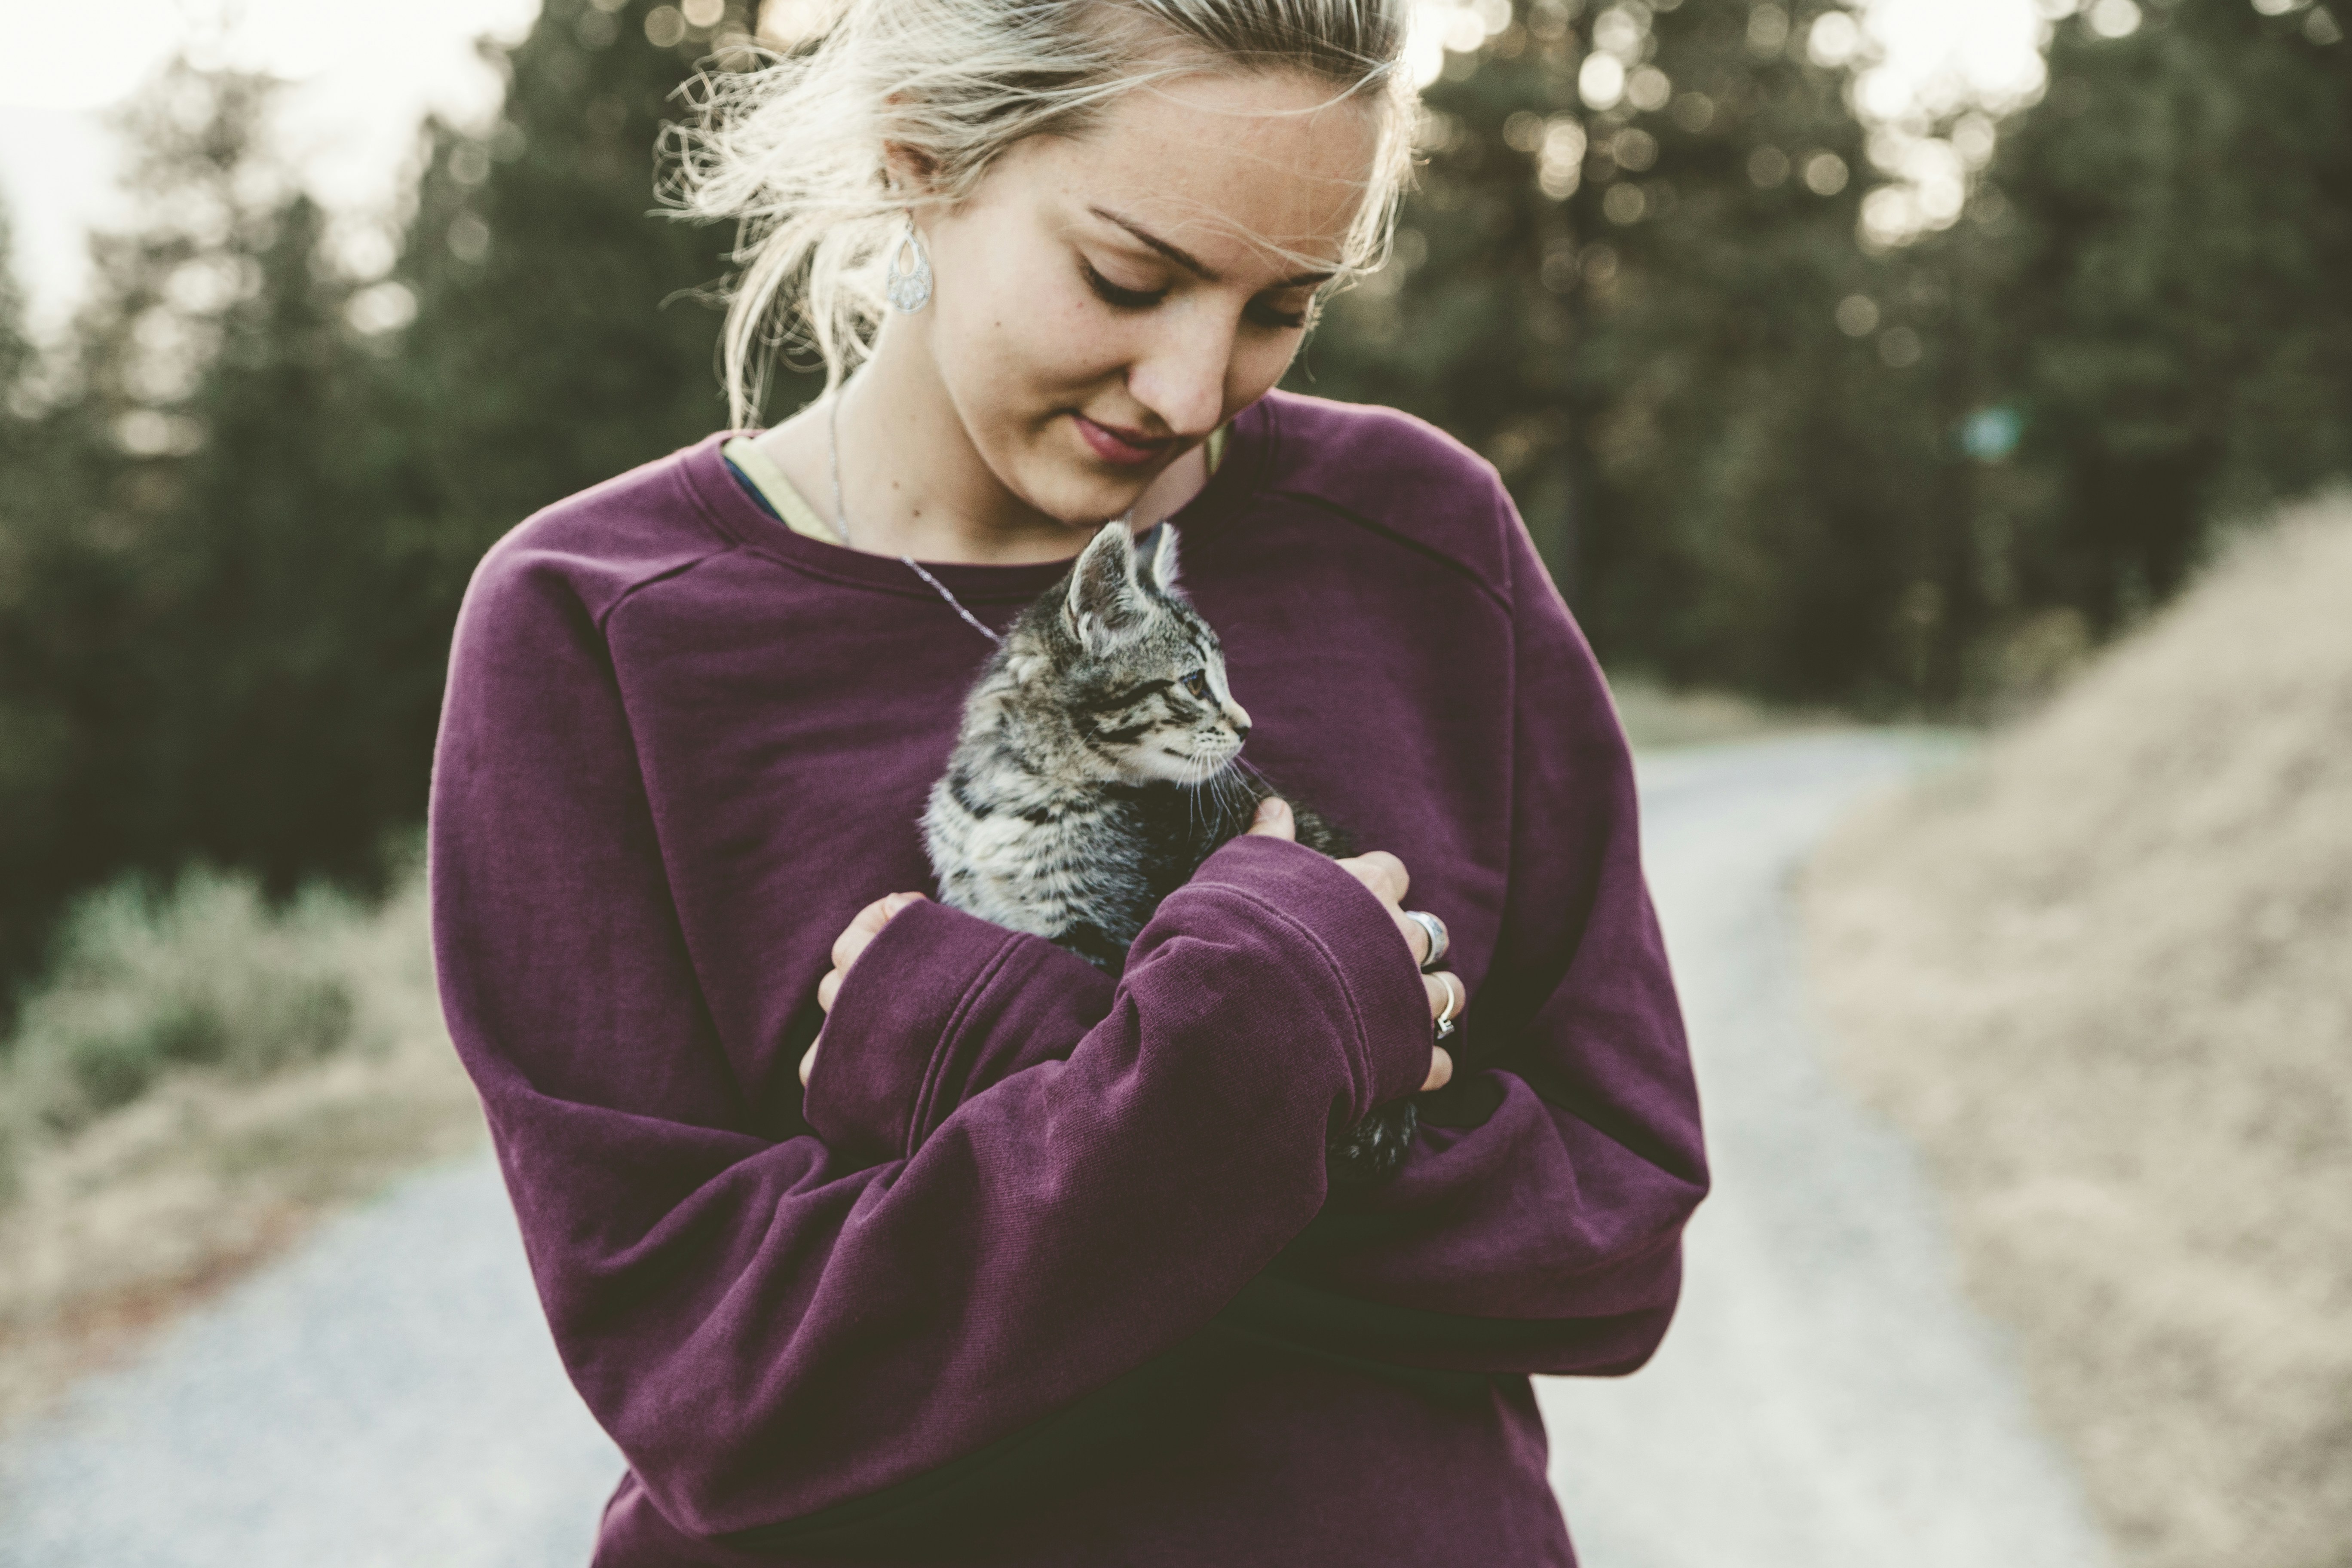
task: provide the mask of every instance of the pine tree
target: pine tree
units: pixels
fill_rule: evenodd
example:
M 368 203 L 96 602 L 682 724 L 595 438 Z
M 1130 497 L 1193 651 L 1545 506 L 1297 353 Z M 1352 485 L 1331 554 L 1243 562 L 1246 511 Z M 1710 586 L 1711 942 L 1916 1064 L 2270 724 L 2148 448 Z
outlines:
M 1934 313 L 1934 290 L 1914 291 L 1854 239 L 1865 164 L 1863 131 L 1845 100 L 1846 73 L 1804 58 L 1807 29 L 1838 7 L 1705 0 L 1587 8 L 1572 0 L 1527 0 L 1478 51 L 1456 54 L 1426 95 L 1434 133 L 1422 187 L 1408 205 L 1394 275 L 1339 300 L 1309 354 L 1299 384 L 1411 407 L 1454 431 L 1497 462 L 1583 624 L 1612 663 L 1781 696 L 1890 702 L 1946 696 L 1958 681 L 1959 627 L 1941 585 L 1948 519 L 1921 502 L 1916 481 L 1939 444 L 1926 339 L 1906 312 Z M 1854 332 L 1854 309 L 1883 318 Z
M 22 972 L 38 957 L 38 936 L 49 914 L 71 890 L 128 866 L 166 864 L 179 857 L 162 796 L 173 781 L 153 777 L 152 733 L 181 645 L 171 640 L 171 612 L 186 559 L 183 500 L 193 424 L 178 411 L 212 353 L 216 311 L 236 287 L 259 219 L 236 175 L 247 164 L 268 89 L 257 77 L 205 77 L 180 62 L 167 69 L 117 122 L 134 153 L 126 184 L 153 219 L 136 233 L 92 237 L 93 288 L 78 316 L 54 400 L 25 418 L 19 431 L 32 456 L 11 464 L 7 573 L 0 576 L 0 710 L 9 715 L 11 764 L 0 773 L 0 977 Z
M 127 184 L 151 220 L 134 232 L 93 237 L 94 288 L 79 315 L 59 397 L 32 420 L 39 458 L 21 469 L 30 498 L 8 521 L 13 570 L 0 596 L 0 708 L 29 739 L 0 782 L 0 972 L 33 963 L 43 922 L 69 892 L 130 868 L 164 870 L 194 857 L 256 867 L 282 888 L 313 870 L 366 873 L 383 825 L 365 807 L 375 780 L 359 672 L 373 665 L 367 613 L 382 585 L 374 570 L 377 535 L 343 480 L 337 447 L 351 428 L 364 359 L 342 321 L 348 289 L 320 262 L 321 216 L 268 151 L 272 81 L 252 73 L 199 70 L 180 60 L 136 100 L 121 123 L 135 153 Z
M 2025 438 L 1998 514 L 2006 565 L 2023 605 L 2072 606 L 2104 632 L 2174 591 L 2199 559 L 2213 523 L 2352 471 L 2352 44 L 2327 6 L 2255 7 L 2243 0 L 2153 0 L 2127 37 L 2106 37 L 2084 17 L 2062 24 L 2051 49 L 2049 93 L 2009 127 L 1991 178 L 2015 218 L 1996 260 L 1985 310 L 2001 324 L 1987 351 L 1989 382 L 2023 416 Z
M 13 225 L 4 201 L 0 203 L 0 431 L 12 430 L 22 420 L 25 383 L 34 365 L 34 347 L 27 333 L 26 299 L 15 270 Z
M 258 868 L 279 889 L 318 871 L 371 881 L 386 830 L 421 817 L 450 630 L 467 575 L 488 544 L 538 507 L 701 437 L 724 420 L 713 361 L 719 314 L 692 296 L 724 275 L 727 237 L 684 227 L 653 212 L 656 126 L 697 62 L 743 31 L 740 6 L 695 28 L 678 10 L 626 0 L 552 0 L 524 43 L 492 54 L 510 79 L 502 120 L 485 138 L 429 122 L 415 213 L 394 276 L 361 288 L 321 258 L 322 216 L 270 160 L 267 79 L 177 66 L 138 99 L 125 127 L 138 151 L 130 183 L 152 223 L 92 242 L 97 284 L 77 323 L 65 398 L 40 417 L 41 486 L 0 539 L 0 721 L 22 745 L 0 769 L 0 973 L 21 970 L 37 955 L 39 930 L 66 894 L 130 867 L 166 869 L 193 856 Z M 31 493 L 12 468 L 12 500 Z
M 490 542 L 541 506 L 702 437 L 726 422 L 715 359 L 719 316 L 709 295 L 727 272 L 731 234 L 682 225 L 655 211 L 655 148 L 662 121 L 686 112 L 674 95 L 700 63 L 725 69 L 749 62 L 737 43 L 750 26 L 742 0 L 733 0 L 698 27 L 676 8 L 638 0 L 550 0 L 526 40 L 497 57 L 510 81 L 499 125 L 480 139 L 436 122 L 426 129 L 426 166 L 396 279 L 413 291 L 418 308 L 397 365 L 402 426 L 422 459 L 405 474 L 404 500 L 436 531 L 457 584 Z
M 16 655 L 11 629 L 21 621 L 39 586 L 43 521 L 53 512 L 56 468 L 31 393 L 36 356 L 26 331 L 24 300 L 11 261 L 10 229 L 5 210 L 0 210 L 0 816 L 19 822 L 15 833 L 0 826 L 0 890 L 15 885 L 26 872 L 26 849 L 55 827 L 56 781 L 70 738 Z M 16 971 L 12 956 L 29 947 L 29 921 L 22 911 L 29 901 L 0 891 L 0 1038 L 10 1014 L 5 982 Z

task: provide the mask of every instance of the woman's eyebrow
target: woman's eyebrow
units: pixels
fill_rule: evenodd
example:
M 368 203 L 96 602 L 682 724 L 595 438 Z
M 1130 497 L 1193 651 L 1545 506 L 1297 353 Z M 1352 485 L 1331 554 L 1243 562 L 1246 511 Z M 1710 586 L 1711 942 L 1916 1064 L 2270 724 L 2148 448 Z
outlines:
M 1214 283 L 1223 280 L 1217 272 L 1184 250 L 1116 213 L 1097 205 L 1090 205 L 1087 210 L 1094 216 L 1124 230 L 1144 246 L 1208 282 Z M 1318 286 L 1336 276 L 1333 270 L 1298 274 L 1272 285 L 1275 289 Z

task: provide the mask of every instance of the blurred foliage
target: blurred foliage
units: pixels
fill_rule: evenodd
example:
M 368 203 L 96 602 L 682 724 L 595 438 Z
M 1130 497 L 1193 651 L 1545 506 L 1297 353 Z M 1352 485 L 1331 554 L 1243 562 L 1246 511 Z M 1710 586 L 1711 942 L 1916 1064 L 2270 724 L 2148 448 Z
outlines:
M 2352 52 L 2330 11 L 2286 0 L 2181 0 L 2150 8 L 2131 36 L 2106 39 L 2080 23 L 2061 27 L 2050 55 L 2051 89 L 2042 104 L 2008 127 L 1990 178 L 2016 220 L 1979 251 L 1986 279 L 1975 336 L 1980 383 L 2023 414 L 2025 439 L 2016 474 L 1988 489 L 1981 514 L 1995 576 L 2021 604 L 2072 606 L 2104 634 L 2172 594 L 2200 558 L 2212 525 L 2352 471 Z
M 716 22 L 689 27 L 676 8 L 632 0 L 549 0 L 529 39 L 498 59 L 510 79 L 502 119 L 485 140 L 428 126 L 429 162 L 394 279 L 412 292 L 417 313 L 388 363 L 400 414 L 392 430 L 411 489 L 400 500 L 409 526 L 441 544 L 445 615 L 484 547 L 539 507 L 696 440 L 725 423 L 727 405 L 717 379 L 718 284 L 734 236 L 654 216 L 654 149 L 661 122 L 684 112 L 672 95 L 726 37 L 742 36 L 750 22 L 743 0 L 710 5 Z M 426 668 L 433 684 L 420 712 L 436 705 L 446 637 Z M 716 68 L 750 63 L 748 55 L 721 50 Z
M 1862 243 L 1857 224 L 1885 182 L 1851 104 L 1861 58 L 1807 47 L 1846 13 L 1823 0 L 1471 0 L 1467 35 L 1428 94 L 1430 153 L 1389 270 L 1334 301 L 1290 384 L 1409 408 L 1459 434 L 1498 464 L 1605 662 L 1659 681 L 1876 711 L 1956 710 L 2034 687 L 2179 583 L 2216 522 L 2351 468 L 2352 51 L 2325 5 L 2149 0 L 2124 37 L 2060 22 L 2049 95 L 2007 122 L 1956 224 L 1900 245 Z M 695 65 L 740 66 L 747 1 L 551 0 L 523 43 L 484 50 L 509 80 L 501 118 L 480 135 L 430 121 L 391 265 L 358 268 L 271 150 L 268 80 L 178 65 L 126 114 L 142 226 L 93 243 L 98 281 L 61 358 L 29 352 L 18 297 L 0 280 L 0 982 L 34 967 L 49 924 L 78 889 L 195 860 L 249 868 L 278 897 L 315 873 L 380 887 L 388 832 L 421 816 L 450 624 L 468 572 L 490 542 L 538 508 L 699 437 L 725 420 L 713 360 L 729 235 L 655 214 L 655 140 Z
M 255 76 L 175 65 L 123 118 L 142 228 L 94 239 L 95 288 L 75 323 L 68 363 L 38 374 L 22 353 L 15 295 L 1 293 L 0 544 L 0 984 L 37 967 L 46 927 L 70 895 L 129 868 L 163 873 L 192 858 L 253 868 L 275 896 L 317 872 L 380 889 L 386 832 L 421 818 L 454 610 L 474 563 L 492 542 L 538 508 L 699 437 L 725 418 L 712 360 L 719 313 L 695 296 L 723 275 L 726 237 L 654 215 L 652 149 L 667 99 L 713 46 L 709 27 L 653 44 L 646 6 L 552 0 L 527 39 L 508 52 L 484 46 L 511 83 L 499 123 L 479 137 L 432 121 L 420 132 L 421 172 L 397 261 L 377 280 L 345 275 L 315 207 L 275 161 L 265 132 L 275 84 Z
M 166 888 L 133 876 L 79 899 L 58 927 L 54 972 L 25 1006 L 0 1107 L 31 1131 L 68 1132 L 105 1111 L 139 1097 L 160 1074 L 179 1067 L 205 1067 L 251 1078 L 344 1047 L 352 1038 L 357 1012 L 352 981 L 337 961 L 337 937 L 365 921 L 365 912 L 343 895 L 315 885 L 281 914 L 268 910 L 252 878 L 191 868 Z
M 1644 667 L 1671 680 L 1729 685 L 1776 698 L 1885 699 L 1950 676 L 1920 671 L 1903 591 L 1937 573 L 1935 500 L 1921 480 L 1937 458 L 1936 431 L 1915 382 L 1836 323 L 1840 300 L 1872 288 L 1880 270 L 1855 244 L 1863 132 L 1843 101 L 1844 73 L 1807 64 L 1787 13 L 1735 0 L 1689 0 L 1672 10 L 1615 5 L 1592 17 L 1556 0 L 1535 0 L 1478 55 L 1460 55 L 1428 92 L 1430 163 L 1404 214 L 1397 264 L 1337 304 L 1292 384 L 1328 395 L 1393 404 L 1430 417 L 1483 449 L 1503 471 L 1589 634 L 1612 665 Z M 1595 35 L 1632 71 L 1612 108 L 1589 111 L 1579 81 Z
M 1473 442 L 1501 468 L 1588 632 L 1612 669 L 1870 711 L 1980 709 L 2045 686 L 2060 666 L 2179 584 L 2215 521 L 2352 469 L 2347 229 L 2352 223 L 2352 54 L 2323 6 L 2266 18 L 2245 0 L 2152 0 L 2126 37 L 2104 37 L 2080 16 L 2057 25 L 2050 95 L 2010 121 L 1958 223 L 1904 245 L 1861 244 L 1858 209 L 1876 174 L 1851 102 L 1861 56 L 1819 64 L 1806 47 L 1822 19 L 1844 32 L 1843 5 L 1703 0 L 1643 5 L 1522 0 L 1479 52 L 1456 54 L 1429 92 L 1431 154 L 1389 271 L 1336 302 L 1292 385 L 1409 407 Z
M 118 1132 L 97 1167 L 84 1166 L 47 1198 L 97 1191 L 86 1184 L 100 1170 L 109 1188 L 186 1178 L 198 1170 L 203 1219 L 147 1207 L 127 1231 L 108 1225 L 67 1244 L 68 1251 L 152 1255 L 157 1224 L 174 1232 L 166 1255 L 184 1259 L 191 1240 L 238 1233 L 237 1175 L 268 1173 L 281 1200 L 320 1187 L 349 1192 L 351 1180 L 478 1126 L 478 1110 L 441 1031 L 427 939 L 423 833 L 410 829 L 388 844 L 390 895 L 379 903 L 315 880 L 283 900 L 268 898 L 254 875 L 192 865 L 168 879 L 132 872 L 74 899 L 58 921 L 50 972 L 25 994 L 12 1049 L 0 1059 L 0 1230 L 26 1217 L 7 1213 L 31 1171 L 95 1122 L 160 1092 L 177 1097 L 165 1121 L 113 1121 Z M 60 1280 L 54 1252 L 47 1268 L 0 1288 L 0 1323 Z M 309 1085 L 266 1101 L 248 1092 L 262 1079 L 285 1085 L 290 1075 Z

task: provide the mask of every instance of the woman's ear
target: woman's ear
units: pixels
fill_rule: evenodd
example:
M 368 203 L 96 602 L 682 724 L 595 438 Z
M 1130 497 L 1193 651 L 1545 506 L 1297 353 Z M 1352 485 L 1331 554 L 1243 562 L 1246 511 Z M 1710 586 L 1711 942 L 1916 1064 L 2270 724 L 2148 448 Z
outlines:
M 886 184 L 893 193 L 909 197 L 928 194 L 933 187 L 937 165 L 929 155 L 903 142 L 885 142 L 883 150 Z

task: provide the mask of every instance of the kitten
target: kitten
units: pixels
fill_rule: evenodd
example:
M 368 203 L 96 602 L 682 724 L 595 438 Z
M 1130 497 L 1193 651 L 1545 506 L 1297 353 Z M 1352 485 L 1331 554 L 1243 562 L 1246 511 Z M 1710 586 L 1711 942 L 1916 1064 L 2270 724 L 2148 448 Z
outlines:
M 1229 691 L 1218 637 L 1175 586 L 1177 531 L 1163 522 L 1149 557 L 1139 563 L 1126 523 L 1107 523 L 1062 579 L 1022 612 L 967 698 L 958 743 L 930 797 L 923 826 L 942 902 L 1013 930 L 1045 937 L 1114 974 L 1161 899 L 1186 880 L 1213 849 L 1248 828 L 1259 802 L 1275 792 L 1234 764 L 1251 721 Z M 1392 1173 L 1417 1129 L 1411 1099 L 1381 1107 L 1328 1144 L 1332 1184 L 1365 1184 Z M 1345 835 L 1312 810 L 1293 801 L 1299 843 L 1335 858 L 1353 853 Z

